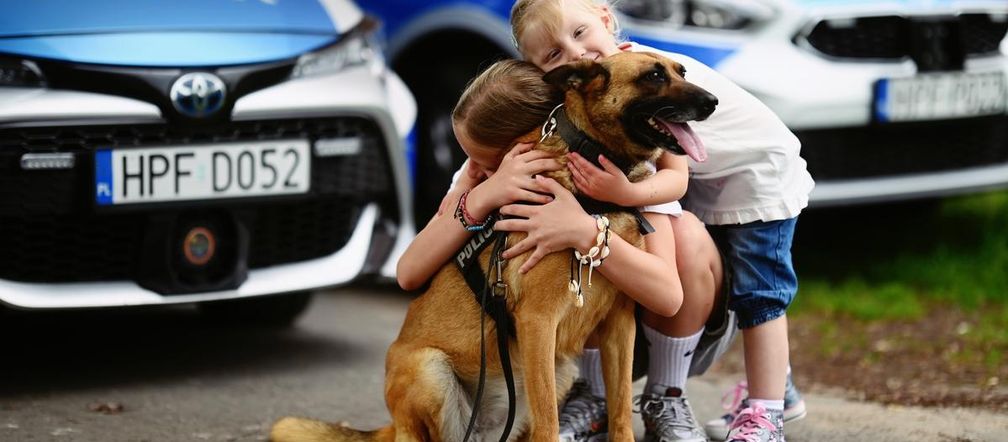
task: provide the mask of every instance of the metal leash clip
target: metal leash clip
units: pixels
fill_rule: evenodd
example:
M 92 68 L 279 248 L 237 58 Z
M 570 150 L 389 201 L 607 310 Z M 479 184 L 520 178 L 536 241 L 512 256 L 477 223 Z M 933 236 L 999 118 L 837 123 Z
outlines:
M 493 284 L 492 289 L 492 293 L 494 297 L 506 297 L 508 288 L 507 284 L 503 280 L 503 271 L 506 261 L 501 255 L 503 250 L 507 248 L 508 237 L 506 235 L 503 240 L 503 247 L 499 250 L 495 251 L 496 255 L 494 261 L 496 276 L 496 280 Z
M 542 143 L 546 138 L 551 137 L 557 126 L 557 121 L 554 115 L 563 105 L 563 102 L 554 108 L 550 113 L 548 117 L 547 121 L 543 126 L 541 132 L 541 137 L 538 143 Z

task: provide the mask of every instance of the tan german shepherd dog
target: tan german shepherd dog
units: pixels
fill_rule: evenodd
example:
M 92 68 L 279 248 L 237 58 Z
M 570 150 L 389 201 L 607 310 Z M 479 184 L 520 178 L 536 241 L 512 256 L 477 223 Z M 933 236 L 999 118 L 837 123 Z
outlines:
M 576 296 L 568 290 L 571 251 L 551 253 L 524 276 L 517 271 L 529 253 L 509 260 L 503 273 L 508 286 L 507 303 L 518 337 L 510 342 L 517 393 L 516 420 L 509 441 L 558 441 L 558 398 L 563 398 L 571 386 L 575 372 L 573 359 L 580 354 L 588 336 L 598 326 L 609 417 L 609 441 L 634 441 L 631 422 L 632 354 L 635 334 L 634 302 L 597 273 L 585 294 L 583 308 L 575 306 Z M 462 442 L 468 423 L 481 365 L 480 338 L 481 309 L 456 266 L 449 262 L 435 275 L 427 291 L 411 303 L 398 338 L 389 349 L 386 360 L 385 398 L 393 423 L 370 433 L 308 419 L 285 417 L 272 427 L 271 437 L 274 442 L 352 441 L 433 441 Z M 684 122 L 706 118 L 718 103 L 714 96 L 683 79 L 683 66 L 667 58 L 651 53 L 621 53 L 596 62 L 587 60 L 560 67 L 543 76 L 545 80 L 565 91 L 565 112 L 573 126 L 608 148 L 606 158 L 622 158 L 634 166 L 628 175 L 632 181 L 643 178 L 648 173 L 642 162 L 656 158 L 663 148 L 682 155 L 697 147 L 697 141 Z M 496 328 L 487 320 L 487 381 L 472 440 L 498 440 L 505 424 L 508 402 L 499 356 L 494 349 Z M 610 213 L 611 231 L 640 248 L 644 243 L 634 216 L 626 213 Z M 554 133 L 537 146 L 566 165 L 567 144 Z M 573 192 L 577 192 L 567 168 L 547 174 Z M 479 258 L 485 273 L 492 250 L 487 247 Z M 515 234 L 509 243 L 516 244 L 523 236 Z

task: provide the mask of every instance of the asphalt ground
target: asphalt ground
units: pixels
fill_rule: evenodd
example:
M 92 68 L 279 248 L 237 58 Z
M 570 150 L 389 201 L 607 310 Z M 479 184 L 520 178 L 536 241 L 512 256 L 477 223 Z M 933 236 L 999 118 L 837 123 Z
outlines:
M 31 313 L 0 316 L 4 355 L 0 360 L 0 441 L 264 441 L 270 424 L 280 416 L 299 415 L 349 423 L 358 428 L 375 428 L 389 421 L 382 397 L 384 352 L 397 334 L 410 297 L 390 286 L 357 286 L 321 293 L 294 328 L 280 331 L 208 324 L 190 307 Z M 848 400 L 835 390 L 804 391 L 810 416 L 787 427 L 788 441 L 1008 441 L 1008 417 L 980 410 L 891 407 Z M 701 421 L 720 415 L 720 394 L 738 379 L 738 373 L 720 373 L 691 380 L 687 390 Z M 634 422 L 642 435 L 639 419 Z

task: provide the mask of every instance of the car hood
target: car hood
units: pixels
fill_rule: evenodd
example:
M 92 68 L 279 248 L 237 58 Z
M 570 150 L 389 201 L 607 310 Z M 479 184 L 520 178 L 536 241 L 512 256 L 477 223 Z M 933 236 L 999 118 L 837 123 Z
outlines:
M 364 14 L 352 3 L 345 0 L 79 0 L 35 0 L 8 5 L 0 16 L 0 53 L 36 58 L 100 64 L 147 66 L 205 66 L 256 63 L 290 58 L 332 42 L 360 21 Z

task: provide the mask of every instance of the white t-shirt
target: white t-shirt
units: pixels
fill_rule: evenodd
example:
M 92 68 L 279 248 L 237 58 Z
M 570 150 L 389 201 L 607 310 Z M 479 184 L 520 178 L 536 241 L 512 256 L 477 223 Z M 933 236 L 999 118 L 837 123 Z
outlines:
M 690 179 L 683 205 L 708 225 L 743 224 L 756 221 L 770 221 L 793 218 L 808 204 L 808 196 L 815 184 L 807 170 L 805 160 L 799 156 L 800 142 L 775 113 L 752 95 L 713 69 L 685 55 L 667 52 L 630 42 L 630 50 L 656 53 L 670 58 L 682 64 L 687 70 L 686 79 L 716 96 L 719 101 L 714 113 L 704 121 L 688 123 L 707 148 L 708 159 L 701 164 L 689 159 Z

